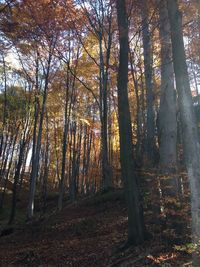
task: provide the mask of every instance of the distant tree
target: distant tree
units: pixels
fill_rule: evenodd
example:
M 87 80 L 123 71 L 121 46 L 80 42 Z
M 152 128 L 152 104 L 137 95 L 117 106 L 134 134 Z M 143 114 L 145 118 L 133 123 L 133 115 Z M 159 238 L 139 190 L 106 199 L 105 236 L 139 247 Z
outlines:
M 93 63 L 97 65 L 99 72 L 98 78 L 100 83 L 98 84 L 99 90 L 99 107 L 101 127 L 101 156 L 102 178 L 102 189 L 105 191 L 109 190 L 112 186 L 112 168 L 109 159 L 108 134 L 108 116 L 109 82 L 109 76 L 111 55 L 111 51 L 113 35 L 113 31 L 112 27 L 113 21 L 113 4 L 109 1 L 100 1 L 102 0 L 91 1 L 79 0 L 80 3 L 85 13 L 90 26 L 90 30 L 97 41 L 98 45 L 98 59 L 94 58 L 89 51 L 87 51 L 85 47 L 86 52 L 93 61 Z M 90 7 L 88 10 L 86 7 L 86 1 Z

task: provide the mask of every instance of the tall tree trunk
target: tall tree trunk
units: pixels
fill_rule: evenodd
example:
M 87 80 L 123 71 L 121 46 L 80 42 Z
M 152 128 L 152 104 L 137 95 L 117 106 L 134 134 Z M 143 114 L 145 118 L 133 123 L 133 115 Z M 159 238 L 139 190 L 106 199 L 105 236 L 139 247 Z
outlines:
M 6 124 L 7 110 L 7 79 L 6 66 L 5 57 L 6 56 L 2 55 L 3 67 L 4 83 L 4 98 L 3 115 L 3 121 L 1 137 L 0 146 L 0 157 L 2 153 L 2 149 L 4 141 L 4 132 Z
M 108 189 L 112 187 L 112 168 L 111 168 L 108 156 L 108 96 L 108 68 L 110 59 L 110 55 L 111 41 L 112 40 L 111 33 L 109 33 L 108 41 L 108 45 L 106 57 L 106 63 L 104 63 L 103 54 L 102 38 L 103 33 L 100 33 L 99 36 L 100 58 L 100 100 L 101 112 L 100 110 L 101 116 L 101 146 L 102 168 L 102 174 L 103 190 L 105 191 L 110 190 Z
M 67 79 L 66 84 L 65 103 L 65 107 L 64 124 L 63 137 L 62 156 L 62 160 L 61 177 L 59 187 L 59 192 L 58 205 L 58 209 L 61 210 L 62 210 L 63 200 L 64 191 L 65 183 L 65 171 L 66 161 L 67 143 L 68 133 L 69 123 L 69 119 L 71 111 L 71 100 L 70 102 L 70 106 L 68 106 L 69 100 L 69 70 L 67 70 Z M 69 66 L 68 67 L 69 69 Z
M 142 128 L 141 111 L 141 106 L 139 94 L 139 87 L 137 78 L 136 73 L 136 72 L 134 69 L 133 56 L 131 52 L 130 46 L 129 45 L 129 50 L 130 62 L 132 78 L 133 79 L 135 95 L 136 99 L 136 103 L 137 109 L 136 108 L 137 113 L 136 116 L 137 130 L 136 134 L 137 138 L 136 151 L 136 157 L 137 163 L 141 162 L 142 158 L 142 149 L 141 145 L 142 133 Z
M 62 211 L 63 199 L 64 192 L 65 186 L 65 179 L 66 173 L 65 175 L 66 165 L 67 144 L 69 128 L 71 114 L 74 109 L 75 104 L 76 100 L 75 86 L 76 74 L 77 67 L 78 65 L 79 49 L 77 50 L 76 59 L 77 62 L 74 68 L 73 74 L 70 80 L 70 73 L 72 74 L 70 65 L 71 53 L 71 42 L 69 42 L 69 60 L 67 63 L 67 73 L 66 84 L 65 105 L 64 125 L 63 136 L 62 159 L 61 177 L 59 186 L 59 190 L 58 209 Z M 71 94 L 69 99 L 69 90 L 71 87 Z
M 148 18 L 148 9 L 147 2 L 146 0 L 142 0 L 141 4 L 142 26 L 142 37 L 143 41 L 144 57 L 144 70 L 145 78 L 146 92 L 147 114 L 147 123 L 146 144 L 146 151 L 147 159 L 149 164 L 152 165 L 155 163 L 156 155 L 155 131 L 155 117 L 154 104 L 153 75 L 153 71 L 152 66 L 153 62 L 152 51 L 150 34 Z
M 71 128 L 72 133 L 71 137 L 72 147 L 72 154 L 71 167 L 71 171 L 70 188 L 70 199 L 73 203 L 75 201 L 76 197 L 76 165 L 77 149 L 76 151 L 77 134 L 77 124 L 76 122 L 72 122 L 72 130 Z
M 82 122 L 79 126 L 79 133 L 77 145 L 76 151 L 77 149 L 76 165 L 76 170 L 75 174 L 76 180 L 76 194 L 80 192 L 80 163 L 81 155 L 82 145 L 83 131 L 83 127 Z
M 126 10 L 126 5 L 125 0 L 117 0 L 117 13 L 119 34 L 120 50 L 119 66 L 118 77 L 118 103 L 119 123 L 120 145 L 120 155 L 122 174 L 124 180 L 126 197 L 127 197 L 128 213 L 128 242 L 136 245 L 144 241 L 144 225 L 142 213 L 142 209 L 140 201 L 140 197 L 138 185 L 134 170 L 133 146 L 132 139 L 132 132 L 130 112 L 129 105 L 127 85 L 128 85 L 128 53 L 129 49 L 128 34 L 128 22 Z
M 176 98 L 176 94 L 174 86 L 174 76 L 172 58 L 172 50 L 171 43 L 170 28 L 167 7 L 167 3 L 165 0 L 161 1 L 158 0 L 160 24 L 160 32 L 161 54 L 161 78 L 160 101 L 160 106 L 158 116 L 158 137 L 159 141 L 160 165 L 160 170 L 161 174 L 160 183 L 162 192 L 163 204 L 165 209 L 166 219 L 173 229 L 180 230 L 181 226 L 176 224 L 180 222 L 180 218 L 176 215 L 175 211 L 179 208 L 178 205 L 178 182 L 176 174 L 177 154 L 177 135 Z M 172 202 L 171 200 L 175 200 Z
M 50 156 L 49 149 L 50 145 L 49 134 L 49 120 L 48 113 L 46 113 L 46 136 L 45 153 L 45 160 L 44 165 L 43 182 L 42 188 L 43 204 L 43 211 L 45 214 L 47 207 L 47 188 L 48 182 L 49 168 Z
M 24 128 L 23 136 L 21 141 L 19 153 L 19 157 L 16 168 L 14 178 L 13 190 L 12 199 L 12 204 L 10 217 L 9 222 L 9 224 L 12 224 L 15 218 L 16 209 L 17 199 L 17 186 L 18 186 L 21 169 L 23 162 L 24 155 L 26 144 L 26 137 L 28 125 L 28 120 Z
M 8 167 L 7 166 L 7 161 L 6 159 L 5 169 L 6 173 L 4 189 L 0 197 L 0 208 L 2 208 L 3 207 L 5 194 L 7 188 L 7 184 L 9 180 L 10 172 L 13 162 L 14 152 L 15 152 L 15 148 L 17 141 L 17 139 L 19 132 L 20 125 L 19 125 L 16 130 L 16 133 L 14 138 L 11 144 L 12 144 L 12 149 L 11 146 L 10 147 L 8 151 L 8 156 L 10 156 Z M 11 155 L 10 152 L 10 148 L 11 148 Z
M 1 159 L 0 170 L 0 181 L 1 183 L 3 168 L 5 159 L 7 148 L 7 147 L 9 144 L 8 139 L 9 141 L 9 133 L 7 132 L 5 136 L 5 139 L 3 141 L 2 148 L 1 146 L 2 151 L 0 159 Z
M 86 176 L 85 178 L 86 162 L 86 154 L 87 150 L 86 152 L 87 139 L 89 138 L 88 135 L 87 128 L 87 124 L 84 125 L 83 136 L 83 150 L 82 165 L 82 171 L 81 186 L 81 194 L 83 195 L 85 192 L 85 180 Z
M 177 0 L 167 0 L 167 2 L 169 17 L 171 30 L 172 46 L 173 58 L 175 75 L 176 79 L 176 84 L 178 95 L 178 100 L 180 111 L 183 141 L 183 145 L 185 161 L 190 183 L 191 195 L 192 226 L 193 234 L 195 241 L 199 241 L 200 235 L 200 169 L 200 159 L 199 142 L 197 125 L 194 110 L 187 69 L 183 38 L 182 27 L 182 15 L 179 10 Z M 200 262 L 199 259 L 195 262 L 195 266 L 200 266 Z
M 0 175 L 0 182 L 1 182 L 5 173 L 6 168 L 9 154 L 9 151 L 11 147 L 13 138 L 13 136 L 14 135 L 10 134 L 10 137 L 8 133 L 6 135 L 6 139 L 4 141 L 4 146 L 3 153 L 1 157 Z
M 167 5 L 166 0 L 161 0 L 159 4 L 160 28 L 161 54 L 161 93 L 160 100 L 159 119 L 158 123 L 159 127 L 159 133 L 160 164 L 162 168 L 167 168 L 176 167 L 177 155 L 177 133 L 176 110 L 176 95 L 174 87 L 174 80 L 172 58 L 172 52 L 170 34 L 170 27 L 168 18 Z
M 30 149 L 30 134 L 29 137 L 27 139 L 27 143 L 26 150 L 24 154 L 25 154 L 23 158 L 22 169 L 20 177 L 19 186 L 18 198 L 20 198 L 20 195 L 23 184 L 24 179 L 26 171 L 26 165 L 28 157 L 28 156 Z
M 59 174 L 59 152 L 58 154 L 59 145 L 57 135 L 58 131 L 57 130 L 55 119 L 55 116 L 54 119 L 54 148 L 55 152 L 56 168 L 56 177 L 54 179 L 54 183 L 55 183 L 57 177 L 57 181 L 60 181 Z
M 51 62 L 52 56 L 51 52 L 49 52 L 47 67 L 45 78 L 45 82 L 43 96 L 42 109 L 40 115 L 39 127 L 37 141 L 32 167 L 32 169 L 30 183 L 29 201 L 28 206 L 28 215 L 27 213 L 28 219 L 31 219 L 33 217 L 34 209 L 34 202 L 36 187 L 36 182 L 38 174 L 39 166 L 39 162 L 41 146 L 42 136 L 43 127 L 43 123 L 46 107 L 47 96 L 48 92 L 49 76 Z

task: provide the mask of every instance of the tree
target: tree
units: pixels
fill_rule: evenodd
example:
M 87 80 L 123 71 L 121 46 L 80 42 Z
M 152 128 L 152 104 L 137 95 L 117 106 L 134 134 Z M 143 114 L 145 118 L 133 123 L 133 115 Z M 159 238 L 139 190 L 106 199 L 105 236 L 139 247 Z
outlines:
M 97 61 L 86 49 L 88 55 L 92 58 L 94 62 L 97 66 L 99 70 L 99 105 L 101 128 L 101 156 L 102 178 L 102 187 L 103 191 L 109 190 L 112 186 L 112 168 L 109 159 L 108 134 L 108 100 L 109 96 L 108 87 L 109 74 L 111 51 L 113 32 L 112 28 L 113 12 L 113 5 L 108 1 L 88 1 L 88 5 L 91 7 L 87 11 L 85 0 L 81 0 L 79 1 L 83 8 L 90 26 L 90 30 L 97 40 L 98 44 L 98 57 Z
M 118 81 L 118 104 L 119 124 L 120 146 L 120 157 L 121 163 L 122 175 L 124 182 L 128 208 L 128 243 L 138 245 L 144 241 L 144 225 L 142 211 L 142 207 L 140 201 L 140 195 L 139 191 L 138 182 L 134 170 L 133 146 L 132 139 L 132 130 L 127 87 L 128 83 L 128 54 L 129 50 L 128 31 L 128 20 L 126 10 L 126 5 L 125 0 L 117 0 L 117 13 L 119 36 L 120 51 L 119 58 Z
M 176 94 L 174 86 L 174 77 L 172 59 L 172 53 L 170 35 L 170 28 L 167 10 L 167 5 L 166 1 L 158 1 L 159 3 L 160 30 L 161 56 L 161 78 L 160 101 L 160 105 L 158 121 L 159 141 L 160 162 L 161 168 L 165 168 L 168 172 L 170 168 L 176 168 L 177 156 L 177 136 L 176 99 Z
M 62 143 L 63 141 L 62 154 L 62 162 L 61 177 L 60 181 L 59 190 L 58 209 L 60 210 L 62 209 L 63 195 L 64 194 L 65 180 L 66 160 L 67 146 L 69 131 L 69 127 L 71 114 L 73 107 L 74 109 L 74 103 L 72 103 L 76 100 L 74 98 L 75 84 L 75 75 L 73 77 L 69 70 L 73 68 L 69 65 L 72 63 L 70 62 L 73 55 L 71 55 L 72 53 L 72 49 L 71 47 L 72 45 L 69 38 L 69 43 L 68 60 L 66 68 L 67 68 L 66 73 L 67 71 L 66 77 L 66 87 L 65 100 L 64 125 L 63 134 L 63 138 Z M 75 62 L 76 62 L 76 65 L 73 67 L 75 73 L 76 73 L 77 64 L 78 60 L 79 54 L 79 49 L 78 49 Z
M 148 161 L 151 166 L 155 163 L 156 150 L 155 135 L 155 119 L 154 98 L 154 94 L 153 73 L 153 57 L 151 41 L 148 18 L 148 5 L 146 0 L 142 0 L 141 3 L 142 31 L 143 46 L 144 54 L 144 73 L 145 77 L 146 95 L 147 111 L 146 142 L 146 152 Z
M 160 98 L 160 104 L 157 121 L 158 131 L 159 155 L 160 153 L 159 164 L 159 172 L 161 173 L 160 184 L 162 192 L 164 211 L 166 215 L 166 220 L 168 223 L 175 231 L 180 230 L 180 225 L 178 225 L 178 221 L 177 216 L 174 211 L 179 209 L 180 202 L 178 198 L 179 194 L 177 179 L 177 113 L 176 92 L 174 86 L 174 75 L 172 57 L 172 50 L 171 43 L 170 28 L 166 1 L 157 1 L 159 14 L 159 36 L 161 48 L 160 54 L 161 64 L 161 75 Z M 171 200 L 175 200 L 172 202 Z
M 178 4 L 177 0 L 167 0 L 167 2 L 169 17 L 171 30 L 172 46 L 174 69 L 176 81 L 176 86 L 178 94 L 178 100 L 180 112 L 181 122 L 181 126 L 183 138 L 183 145 L 185 161 L 186 166 L 189 178 L 191 193 L 192 226 L 194 238 L 195 241 L 199 241 L 200 235 L 200 212 L 199 214 L 200 206 L 200 160 L 199 141 L 197 125 L 194 110 L 187 69 L 182 29 L 182 16 L 179 10 Z M 199 266 L 200 261 L 197 261 L 196 266 Z
M 44 88 L 42 103 L 41 112 L 40 111 L 39 127 L 38 132 L 36 145 L 32 161 L 32 169 L 30 183 L 30 192 L 29 196 L 28 213 L 28 217 L 30 220 L 33 216 L 34 208 L 34 202 L 36 185 L 36 181 L 38 174 L 39 166 L 39 162 L 41 146 L 42 134 L 43 128 L 43 124 L 46 108 L 47 97 L 48 93 L 49 79 L 50 71 L 52 60 L 53 52 L 56 44 L 56 40 L 53 36 L 52 39 L 50 43 L 48 56 L 47 61 L 46 69 L 44 72 L 45 77 Z

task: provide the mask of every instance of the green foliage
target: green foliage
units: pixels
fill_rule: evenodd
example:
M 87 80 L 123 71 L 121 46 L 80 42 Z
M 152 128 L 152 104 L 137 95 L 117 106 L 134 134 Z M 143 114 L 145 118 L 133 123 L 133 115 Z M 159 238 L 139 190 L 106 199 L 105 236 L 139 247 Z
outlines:
M 182 251 L 187 253 L 190 254 L 194 254 L 192 253 L 197 252 L 198 246 L 199 248 L 198 244 L 194 243 L 185 243 L 187 244 L 180 245 L 176 245 L 175 244 L 174 249 L 178 251 Z
M 20 119 L 24 117 L 26 110 L 28 102 L 27 99 L 27 95 L 23 89 L 22 87 L 16 86 L 12 86 L 7 88 L 6 99 L 6 119 L 12 122 L 16 122 Z M 1 93 L 0 96 L 0 107 L 1 117 L 3 116 L 4 106 L 4 97 L 5 99 L 4 93 Z

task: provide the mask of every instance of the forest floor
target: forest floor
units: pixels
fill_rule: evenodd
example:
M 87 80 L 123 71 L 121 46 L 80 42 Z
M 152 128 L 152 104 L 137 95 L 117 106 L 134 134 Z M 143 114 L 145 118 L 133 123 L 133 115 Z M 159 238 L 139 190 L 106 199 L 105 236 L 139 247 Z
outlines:
M 145 242 L 143 246 L 133 247 L 124 250 L 120 248 L 125 243 L 127 236 L 127 218 L 125 200 L 124 202 L 122 191 L 118 190 L 113 192 L 84 199 L 73 204 L 68 203 L 65 207 L 62 212 L 57 212 L 55 207 L 56 199 L 52 197 L 48 202 L 48 206 L 51 211 L 44 216 L 40 216 L 32 222 L 14 224 L 14 232 L 0 237 L 0 266 L 44 266 L 103 267 L 105 266 L 112 267 L 116 266 L 127 267 L 159 266 L 166 267 L 190 266 L 191 255 L 183 251 L 177 251 L 174 246 L 176 243 L 166 241 L 161 232 L 157 231 L 157 234 L 153 234 L 150 240 Z M 153 233 L 154 225 L 148 222 L 148 230 Z

